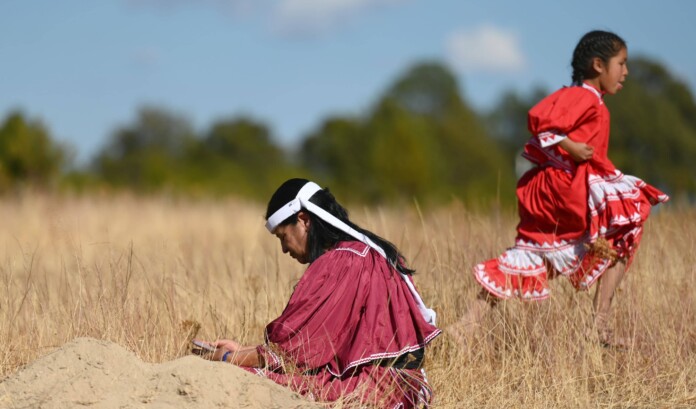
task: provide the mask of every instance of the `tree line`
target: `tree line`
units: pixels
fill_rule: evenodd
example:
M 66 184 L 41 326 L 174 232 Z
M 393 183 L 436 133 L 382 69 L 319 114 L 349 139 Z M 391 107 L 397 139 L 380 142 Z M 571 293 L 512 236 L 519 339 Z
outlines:
M 239 195 L 259 199 L 267 197 L 279 183 L 291 176 L 308 177 L 330 188 L 344 200 L 371 203 L 397 200 L 446 201 L 455 198 L 470 203 L 513 203 L 519 152 L 529 136 L 526 125 L 526 112 L 551 90 L 537 89 L 525 95 L 512 92 L 505 93 L 490 112 L 478 113 L 463 99 L 455 75 L 437 61 L 416 63 L 388 87 L 364 115 L 327 117 L 293 150 L 280 148 L 267 124 L 246 115 L 216 121 L 205 132 L 196 132 L 184 116 L 158 107 L 140 108 L 134 121 L 115 130 L 86 167 L 71 168 L 71 149 L 54 141 L 45 125 L 18 112 L 10 113 L 0 125 L 0 191 L 5 193 L 25 188 L 81 190 L 130 190 L 140 193 L 167 192 L 188 195 Z M 696 128 L 696 103 L 689 87 L 658 62 L 644 57 L 631 60 L 631 73 L 621 93 L 606 100 L 612 116 L 610 157 L 618 168 L 652 183 L 675 197 L 691 201 L 696 193 Z

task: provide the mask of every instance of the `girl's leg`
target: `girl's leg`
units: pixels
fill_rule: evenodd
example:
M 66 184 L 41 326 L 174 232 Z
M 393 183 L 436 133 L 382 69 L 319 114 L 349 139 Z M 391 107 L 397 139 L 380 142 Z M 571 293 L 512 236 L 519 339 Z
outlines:
M 448 327 L 447 330 L 459 343 L 466 344 L 478 331 L 481 327 L 481 323 L 488 313 L 497 303 L 498 299 L 490 294 L 486 290 L 482 289 L 474 300 L 470 303 L 466 312 L 459 321 Z
M 612 332 L 609 325 L 611 306 L 614 294 L 625 274 L 625 264 L 619 261 L 617 264 L 606 271 L 600 278 L 597 283 L 593 304 L 595 315 L 594 322 L 601 342 L 606 345 L 619 346 L 628 346 L 626 340 L 621 340 L 613 337 Z

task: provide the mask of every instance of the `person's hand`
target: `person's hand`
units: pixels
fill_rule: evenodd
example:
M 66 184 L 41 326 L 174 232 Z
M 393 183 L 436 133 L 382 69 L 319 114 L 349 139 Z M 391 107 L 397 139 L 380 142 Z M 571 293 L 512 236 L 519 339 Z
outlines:
M 215 350 L 209 359 L 212 361 L 220 361 L 225 354 L 225 353 L 230 352 L 235 355 L 243 347 L 239 343 L 230 339 L 220 339 L 216 341 L 210 343 L 216 348 Z
M 231 340 L 224 339 L 222 340 L 218 340 L 210 344 L 215 346 L 218 352 L 222 349 L 223 353 L 227 351 L 235 352 L 239 351 L 242 347 L 238 342 Z
M 580 142 L 575 142 L 570 139 L 566 137 L 563 141 L 560 142 L 560 146 L 567 151 L 570 156 L 577 162 L 581 162 L 586 161 L 592 158 L 594 150 L 593 146 Z
M 213 342 L 203 341 L 216 348 L 214 351 L 209 351 L 201 349 L 195 348 L 192 352 L 199 355 L 203 358 L 213 361 L 220 361 L 225 353 L 229 351 L 233 353 L 237 352 L 241 347 L 241 345 L 235 341 L 231 340 L 218 340 Z

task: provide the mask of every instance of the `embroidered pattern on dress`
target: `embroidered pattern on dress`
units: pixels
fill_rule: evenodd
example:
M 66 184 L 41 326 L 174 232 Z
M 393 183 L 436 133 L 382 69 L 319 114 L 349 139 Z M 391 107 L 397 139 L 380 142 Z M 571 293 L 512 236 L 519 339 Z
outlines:
M 423 348 L 433 339 L 443 332 L 439 329 L 432 333 L 421 342 L 413 346 L 408 346 L 399 351 L 395 352 L 376 353 L 369 356 L 349 363 L 341 373 L 335 373 L 327 366 L 328 372 L 337 377 L 343 376 L 349 369 L 375 360 L 379 360 L 387 358 L 395 358 L 406 353 L 415 351 Z
M 355 249 L 351 248 L 343 247 L 336 248 L 335 251 L 348 251 L 356 254 L 364 258 L 365 257 L 369 251 L 370 247 L 366 245 L 365 244 L 365 248 L 360 252 Z
M 527 143 L 544 154 L 547 158 L 547 162 L 542 163 L 526 152 L 523 152 L 521 156 L 538 165 L 544 165 L 549 163 L 555 167 L 569 172 L 573 170 L 573 164 L 556 151 L 555 149 L 547 147 L 543 147 L 536 138 L 531 138 Z
M 539 133 L 537 136 L 540 142 L 540 146 L 543 148 L 556 144 L 567 138 L 567 135 L 556 133 L 558 131 L 547 131 Z

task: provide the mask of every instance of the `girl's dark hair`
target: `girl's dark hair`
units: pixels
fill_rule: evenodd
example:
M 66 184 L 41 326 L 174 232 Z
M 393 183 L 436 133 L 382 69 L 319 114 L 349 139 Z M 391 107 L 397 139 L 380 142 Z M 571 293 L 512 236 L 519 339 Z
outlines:
M 596 74 L 593 68 L 593 62 L 594 58 L 600 58 L 606 65 L 612 57 L 618 54 L 621 49 L 626 48 L 626 42 L 619 36 L 611 32 L 596 30 L 587 33 L 581 38 L 574 50 L 571 64 L 573 69 L 572 79 L 573 83 L 582 83 L 583 80 L 593 78 Z
M 364 234 L 385 251 L 388 262 L 403 274 L 413 274 L 414 270 L 406 267 L 403 262 L 404 259 L 394 244 L 359 226 L 350 221 L 346 209 L 339 204 L 326 187 L 325 189 L 316 192 L 309 200 L 359 232 Z M 341 241 L 356 241 L 356 239 L 326 222 L 306 209 L 302 209 L 309 215 L 311 220 L 308 238 L 309 261 L 313 262 L 329 248 Z M 299 190 L 309 181 L 305 179 L 294 178 L 288 180 L 281 185 L 272 196 L 268 204 L 266 214 L 266 220 L 283 206 L 295 198 Z M 298 220 L 297 214 L 294 214 L 279 224 L 282 225 L 295 224 Z

